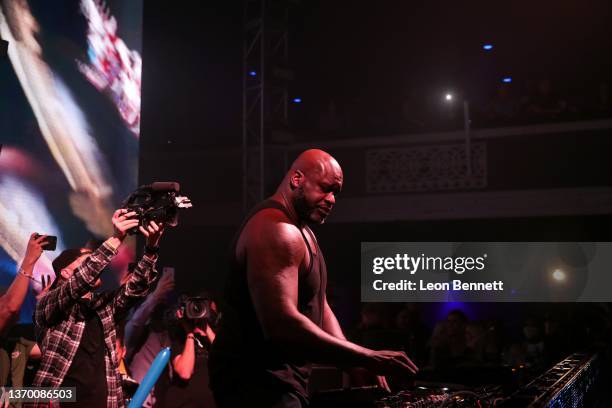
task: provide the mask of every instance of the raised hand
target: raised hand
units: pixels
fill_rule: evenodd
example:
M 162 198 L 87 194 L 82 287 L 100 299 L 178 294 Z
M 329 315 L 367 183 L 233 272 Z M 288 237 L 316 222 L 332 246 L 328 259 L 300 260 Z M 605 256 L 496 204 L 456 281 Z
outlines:
M 51 275 L 42 275 L 41 278 L 41 290 L 35 297 L 37 301 L 48 291 L 52 284 L 54 280 L 51 277 Z
M 27 247 L 23 262 L 24 267 L 27 266 L 33 266 L 37 261 L 40 257 L 43 251 L 43 246 L 46 242 L 46 236 L 42 235 L 39 235 L 36 233 L 31 234 Z
M 173 276 L 170 273 L 166 272 L 162 274 L 162 275 L 153 293 L 153 297 L 154 296 L 158 299 L 164 299 L 168 293 L 169 293 L 173 290 L 175 285 Z
M 113 225 L 114 229 L 114 235 L 117 239 L 123 240 L 127 234 L 128 231 L 138 226 L 139 224 L 139 220 L 135 218 L 131 218 L 136 215 L 136 212 L 130 212 L 126 209 L 117 209 L 113 215 L 112 220 Z
M 178 309 L 175 314 L 180 324 L 185 332 L 185 333 L 189 334 L 190 333 L 194 333 L 196 326 L 194 323 L 194 321 L 186 318 L 182 309 Z
M 151 220 L 145 229 L 143 226 L 139 226 L 139 231 L 146 237 L 147 241 L 146 245 L 149 247 L 158 247 L 161 236 L 164 231 L 164 227 L 162 223 L 158 224 Z

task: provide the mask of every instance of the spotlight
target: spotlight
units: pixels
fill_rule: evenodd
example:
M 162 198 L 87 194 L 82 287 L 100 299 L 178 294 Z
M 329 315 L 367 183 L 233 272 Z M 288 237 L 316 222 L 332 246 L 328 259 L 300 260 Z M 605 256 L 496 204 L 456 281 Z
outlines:
M 491 44 L 484 44 L 482 48 L 487 51 L 491 51 L 493 49 L 493 45 Z
M 300 98 L 294 98 L 293 101 L 294 103 L 298 104 L 302 103 L 302 99 Z
M 511 83 L 512 81 L 512 77 L 504 77 L 503 79 L 502 77 L 502 82 L 505 83 Z
M 450 101 L 449 102 L 453 100 L 453 95 L 450 93 L 446 93 L 445 98 L 446 101 Z
M 553 279 L 558 282 L 564 282 L 566 279 L 566 275 L 564 271 L 560 269 L 557 269 L 553 271 L 552 276 Z
M 257 72 L 255 71 L 249 71 L 248 75 L 252 77 L 253 77 L 257 76 Z

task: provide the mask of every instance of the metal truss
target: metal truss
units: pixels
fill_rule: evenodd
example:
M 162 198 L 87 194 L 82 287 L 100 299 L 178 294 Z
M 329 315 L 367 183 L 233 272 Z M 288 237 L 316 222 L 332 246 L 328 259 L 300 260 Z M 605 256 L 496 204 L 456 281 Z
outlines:
M 293 78 L 293 73 L 288 65 L 288 21 L 290 0 L 245 0 L 244 12 L 242 131 L 243 211 L 248 210 L 270 193 L 272 188 L 266 175 L 270 173 L 270 165 L 278 164 L 278 149 L 270 148 L 274 130 L 288 127 L 288 96 L 287 85 Z

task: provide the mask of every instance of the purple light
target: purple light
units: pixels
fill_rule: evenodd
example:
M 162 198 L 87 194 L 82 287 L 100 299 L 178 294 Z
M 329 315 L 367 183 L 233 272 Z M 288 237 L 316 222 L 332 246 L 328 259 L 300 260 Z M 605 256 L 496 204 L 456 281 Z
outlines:
M 493 49 L 493 45 L 491 44 L 484 44 L 483 47 L 483 49 L 487 51 L 491 51 Z

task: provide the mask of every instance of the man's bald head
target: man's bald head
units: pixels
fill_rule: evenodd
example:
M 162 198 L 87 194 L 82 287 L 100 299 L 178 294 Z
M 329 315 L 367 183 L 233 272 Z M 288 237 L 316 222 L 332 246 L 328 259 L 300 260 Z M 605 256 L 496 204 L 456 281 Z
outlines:
M 296 170 L 299 170 L 309 175 L 314 174 L 322 174 L 326 172 L 335 172 L 342 176 L 342 170 L 335 158 L 325 151 L 317 149 L 310 149 L 301 153 L 296 159 L 291 166 L 290 173 Z
M 290 199 L 301 221 L 309 223 L 323 223 L 335 204 L 335 196 L 340 192 L 343 182 L 343 172 L 338 162 L 327 152 L 317 149 L 312 149 L 302 152 L 293 163 L 283 182 L 282 190 Z

